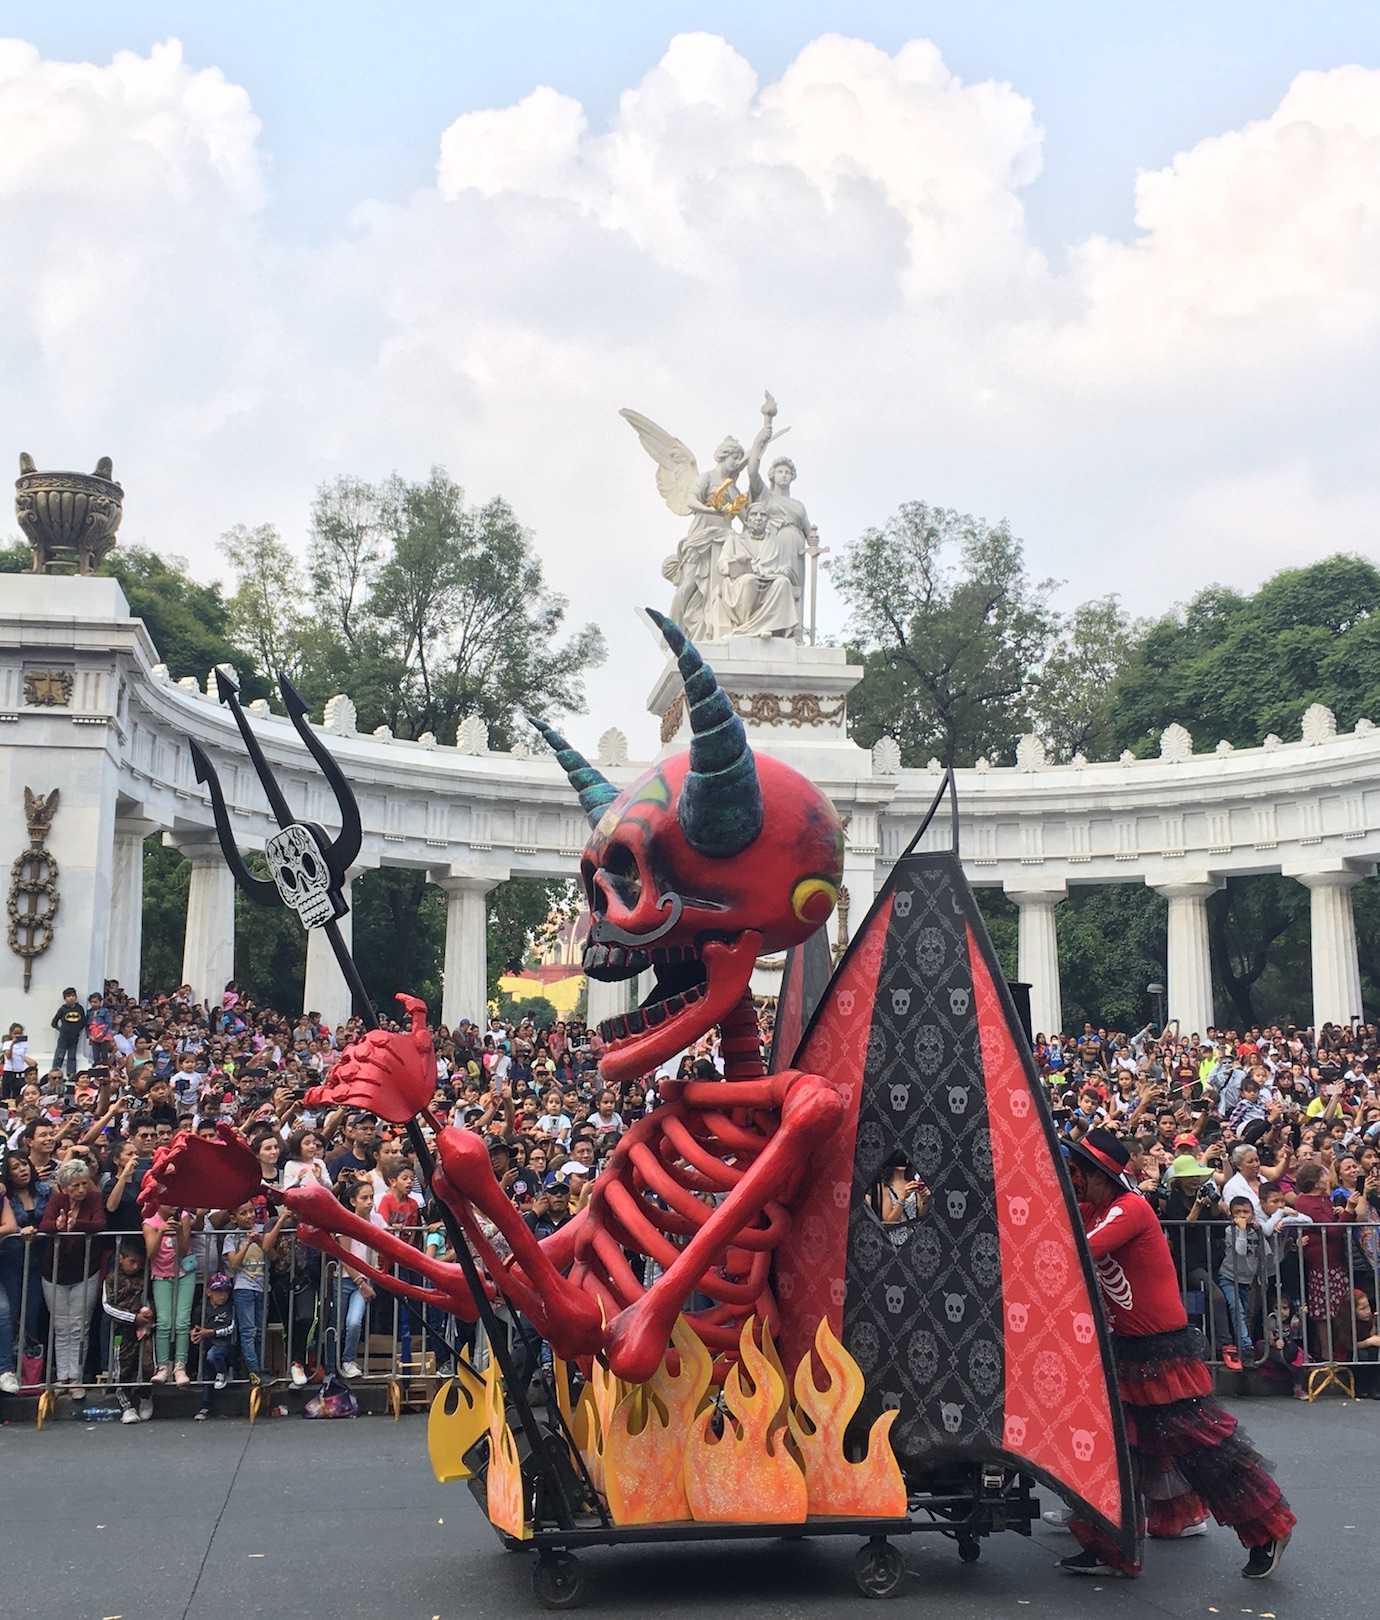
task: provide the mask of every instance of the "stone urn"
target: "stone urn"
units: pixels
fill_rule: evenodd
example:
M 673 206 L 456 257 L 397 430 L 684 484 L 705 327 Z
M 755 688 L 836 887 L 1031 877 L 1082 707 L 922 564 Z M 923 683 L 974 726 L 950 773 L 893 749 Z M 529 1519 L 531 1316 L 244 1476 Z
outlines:
M 32 456 L 21 452 L 15 502 L 16 517 L 33 550 L 33 572 L 73 571 L 85 576 L 94 573 L 105 555 L 113 548 L 122 516 L 123 488 L 113 480 L 112 458 L 101 457 L 93 474 L 37 470 Z

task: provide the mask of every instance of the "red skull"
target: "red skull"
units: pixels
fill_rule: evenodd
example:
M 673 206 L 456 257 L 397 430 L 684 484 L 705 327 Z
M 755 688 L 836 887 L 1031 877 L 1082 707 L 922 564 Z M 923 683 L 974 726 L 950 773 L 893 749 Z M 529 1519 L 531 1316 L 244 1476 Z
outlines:
M 582 963 L 588 976 L 607 981 L 626 980 L 653 967 L 657 985 L 636 1011 L 600 1025 L 607 1046 L 599 1068 L 612 1082 L 647 1073 L 706 1033 L 742 1001 L 758 953 L 779 951 L 801 942 L 827 919 L 837 899 L 842 870 L 843 832 L 831 802 L 800 773 L 771 756 L 755 757 L 726 694 L 678 626 L 648 609 L 678 659 L 692 728 L 691 749 L 654 765 L 621 794 L 549 727 L 537 722 L 568 774 L 594 829 L 581 861 L 581 877 L 592 918 Z

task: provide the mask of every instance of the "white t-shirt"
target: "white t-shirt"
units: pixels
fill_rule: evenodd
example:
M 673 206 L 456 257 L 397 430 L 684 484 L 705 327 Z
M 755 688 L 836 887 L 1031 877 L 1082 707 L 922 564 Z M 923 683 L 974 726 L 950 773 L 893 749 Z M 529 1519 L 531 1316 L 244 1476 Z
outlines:
M 1232 1199 L 1240 1197 L 1249 1198 L 1258 1218 L 1261 1214 L 1260 1198 L 1242 1173 L 1236 1172 L 1225 1184 L 1222 1190 L 1222 1201 L 1229 1210 Z

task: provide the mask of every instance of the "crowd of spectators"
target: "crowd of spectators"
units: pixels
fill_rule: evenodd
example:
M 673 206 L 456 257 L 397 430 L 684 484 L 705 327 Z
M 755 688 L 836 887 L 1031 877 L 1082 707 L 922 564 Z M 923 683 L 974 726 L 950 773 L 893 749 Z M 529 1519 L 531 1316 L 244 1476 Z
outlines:
M 251 1141 L 267 1185 L 287 1188 L 314 1177 L 371 1224 L 391 1228 L 416 1247 L 450 1258 L 439 1210 L 427 1202 L 403 1132 L 357 1110 L 309 1108 L 305 1099 L 361 1029 L 258 1006 L 231 983 L 213 1006 L 197 1002 L 187 987 L 138 1001 L 110 982 L 97 994 L 67 993 L 42 1044 L 11 1024 L 0 1048 L 0 1394 L 43 1385 L 80 1402 L 95 1382 L 114 1391 L 125 1422 L 150 1416 L 157 1385 L 198 1385 L 204 1415 L 230 1380 L 359 1378 L 374 1334 L 387 1336 L 384 1372 L 443 1371 L 466 1336 L 463 1325 L 377 1298 L 367 1276 L 299 1244 L 291 1216 L 265 1198 L 205 1215 L 167 1207 L 145 1219 L 136 1198 L 154 1151 L 181 1130 L 210 1134 L 227 1119 Z M 1085 1025 L 1081 1033 L 1034 1039 L 1035 1060 L 1059 1131 L 1072 1137 L 1099 1125 L 1126 1137 L 1137 1181 L 1171 1231 L 1187 1297 L 1227 1367 L 1275 1367 L 1301 1391 L 1307 1368 L 1321 1361 L 1357 1362 L 1358 1393 L 1376 1396 L 1376 1284 L 1380 1271 L 1380 1035 L 1374 1026 L 1314 1031 L 1291 1027 L 1122 1033 Z M 613 1088 L 599 1080 L 599 1035 L 574 1018 L 546 1028 L 494 1019 L 436 1030 L 437 1076 L 430 1116 L 485 1135 L 495 1176 L 539 1237 L 558 1230 L 584 1205 L 592 1179 L 628 1127 L 656 1104 L 658 1075 Z M 928 1190 L 899 1162 L 879 1195 L 887 1219 L 923 1214 Z M 680 1059 L 677 1072 L 717 1073 L 714 1036 Z M 515 1354 L 530 1369 L 541 1352 L 515 1320 Z M 54 1059 L 40 1071 L 30 1052 L 41 1045 Z M 377 1257 L 355 1241 L 346 1250 L 363 1263 Z
M 1183 1032 L 1176 1025 L 1124 1034 L 1085 1023 L 1081 1033 L 1034 1038 L 1035 1057 L 1057 1126 L 1073 1138 L 1097 1126 L 1121 1134 L 1131 1151 L 1133 1177 L 1169 1230 L 1187 1297 L 1228 1369 L 1277 1371 L 1302 1396 L 1310 1365 L 1354 1362 L 1357 1395 L 1380 1399 L 1375 1312 L 1380 1271 L 1380 1032 L 1374 1024 L 1314 1029 L 1289 1025 Z
M 463 1325 L 381 1301 L 363 1273 L 328 1261 L 296 1241 L 293 1218 L 262 1200 L 203 1216 L 168 1207 L 146 1220 L 138 1207 L 139 1186 L 156 1150 L 181 1131 L 213 1135 L 218 1121 L 233 1122 L 258 1153 L 265 1184 L 287 1188 L 314 1177 L 367 1220 L 451 1259 L 438 1209 L 427 1203 L 403 1132 L 355 1109 L 311 1109 L 304 1099 L 363 1029 L 355 1021 L 330 1029 L 314 1011 L 295 1017 L 256 1004 L 231 982 L 214 1006 L 197 1002 L 187 986 L 138 1001 L 113 981 L 89 996 L 69 989 L 41 1042 L 15 1023 L 5 1027 L 0 1090 L 0 1394 L 45 1385 L 81 1402 L 97 1381 L 116 1389 L 126 1422 L 151 1414 L 153 1385 L 200 1385 L 206 1412 L 231 1378 L 265 1379 L 274 1345 L 283 1377 L 299 1387 L 328 1373 L 356 1379 L 370 1334 L 390 1337 L 387 1371 L 444 1367 L 466 1335 Z M 576 1019 L 543 1028 L 495 1020 L 436 1030 L 437 1076 L 431 1116 L 485 1134 L 495 1175 L 539 1237 L 556 1230 L 583 1206 L 592 1179 L 626 1128 L 656 1102 L 655 1079 L 612 1089 L 598 1080 L 599 1036 Z M 346 1245 L 360 1261 L 377 1262 L 362 1243 Z M 39 1047 L 55 1055 L 41 1071 L 31 1053 Z M 711 1039 L 681 1067 L 714 1050 Z

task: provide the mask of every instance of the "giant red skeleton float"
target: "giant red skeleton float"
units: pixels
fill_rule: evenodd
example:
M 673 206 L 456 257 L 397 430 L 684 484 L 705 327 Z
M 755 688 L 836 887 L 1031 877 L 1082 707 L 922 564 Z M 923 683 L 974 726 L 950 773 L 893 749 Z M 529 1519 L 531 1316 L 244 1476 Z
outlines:
M 584 1477 L 602 1528 L 654 1518 L 757 1519 L 779 1480 L 796 1505 L 776 1518 L 794 1524 L 839 1513 L 885 1515 L 858 1570 L 865 1590 L 894 1587 L 901 1569 L 879 1537 L 922 1528 L 917 1503 L 975 1552 L 977 1535 L 1030 1518 L 1029 1476 L 1049 1482 L 1120 1545 L 1133 1534 L 1129 1472 L 1091 1264 L 1036 1075 L 981 919 L 954 852 L 901 856 L 807 1024 L 797 1006 L 781 1026 L 804 1031 L 786 1067 L 766 1073 L 749 981 L 759 955 L 799 949 L 822 927 L 838 899 L 845 834 L 830 800 L 789 765 L 752 749 L 730 699 L 678 626 L 652 612 L 683 678 L 691 742 L 620 789 L 539 721 L 591 824 L 580 875 L 591 916 L 583 965 L 591 977 L 620 981 L 653 971 L 656 988 L 637 1010 L 604 1023 L 600 1074 L 611 1083 L 649 1075 L 718 1026 L 723 1077 L 663 1082 L 659 1106 L 624 1133 L 576 1219 L 539 1243 L 494 1178 L 480 1136 L 427 1119 L 437 1068 L 423 1003 L 401 995 L 410 1030 L 373 1029 L 349 1049 L 311 1101 L 358 1106 L 405 1127 L 450 1228 L 457 1263 L 438 1261 L 355 1216 L 319 1184 L 264 1193 L 291 1206 L 304 1239 L 407 1300 L 496 1328 L 493 1305 L 506 1303 L 591 1380 L 599 1442 L 544 1438 L 520 1389 L 508 1388 L 535 1475 L 569 1452 L 593 1464 Z M 285 856 L 277 890 L 310 926 L 323 926 L 370 1022 L 376 1022 L 338 930 L 341 876 L 359 836 L 352 796 L 285 684 L 289 715 L 342 798 L 341 838 L 292 821 L 227 678 L 221 686 L 275 807 Z M 579 1516 L 562 1485 L 551 1535 L 542 1541 L 541 1498 L 507 1428 L 496 1374 L 470 1398 L 488 1411 L 489 1517 L 548 1552 L 580 1542 Z M 257 1159 L 230 1128 L 214 1143 L 183 1137 L 159 1154 L 143 1188 L 148 1201 L 229 1208 L 257 1190 Z M 874 1207 L 878 1180 L 892 1163 L 919 1166 L 933 1190 L 934 1218 L 883 1226 Z M 693 1478 L 692 1451 L 711 1446 L 729 1411 L 742 1453 L 745 1486 L 729 1509 Z M 688 1496 L 659 1496 L 633 1454 L 652 1412 L 679 1411 L 686 1430 L 650 1473 L 686 1475 Z M 194 747 L 231 867 L 259 901 L 274 897 L 239 858 L 210 761 Z M 342 1248 L 352 1238 L 378 1254 L 372 1266 Z M 832 1417 L 820 1408 L 823 1388 L 841 1393 Z M 707 1407 L 711 1364 L 722 1391 Z M 821 1463 L 822 1434 L 837 1455 Z M 494 1350 L 511 1382 L 501 1337 Z
M 523 1313 L 562 1357 L 602 1353 L 615 1376 L 640 1383 L 657 1371 L 688 1298 L 699 1292 L 714 1303 L 688 1319 L 711 1350 L 732 1355 L 748 1316 L 778 1326 L 769 1272 L 814 1145 L 839 1122 L 844 1100 L 827 1078 L 794 1071 L 765 1075 L 749 982 L 757 956 L 801 943 L 825 921 L 838 899 L 844 831 L 828 799 L 789 765 L 754 754 L 728 698 L 677 625 L 653 614 L 679 661 L 692 735 L 690 750 L 651 768 L 621 794 L 549 727 L 540 725 L 593 824 L 580 872 L 592 917 L 583 964 L 596 979 L 628 979 L 652 968 L 657 986 L 642 1008 L 605 1024 L 601 1075 L 612 1082 L 647 1074 L 719 1025 L 725 1063 L 724 1080 L 663 1084 L 664 1104 L 625 1134 L 579 1216 L 540 1244 L 492 1176 L 485 1144 L 471 1132 L 448 1127 L 437 1135 L 434 1191 L 456 1213 L 494 1288 Z M 310 1100 L 349 1102 L 401 1124 L 430 1100 L 436 1067 L 422 1003 L 406 998 L 414 1026 L 409 1035 L 371 1031 Z M 339 1255 L 338 1238 L 363 1238 L 389 1262 L 420 1272 L 429 1287 L 400 1284 L 389 1270 L 357 1265 L 385 1287 L 473 1320 L 476 1306 L 460 1267 L 433 1260 L 353 1216 L 319 1183 L 283 1193 L 311 1243 Z M 177 1200 L 184 1172 L 209 1153 L 234 1153 L 189 1142 L 159 1166 L 160 1196 Z M 503 1235 L 512 1257 L 501 1261 L 474 1217 L 477 1210 Z M 655 1261 L 661 1273 L 645 1288 L 628 1254 Z M 257 1182 L 245 1148 L 244 1174 Z

